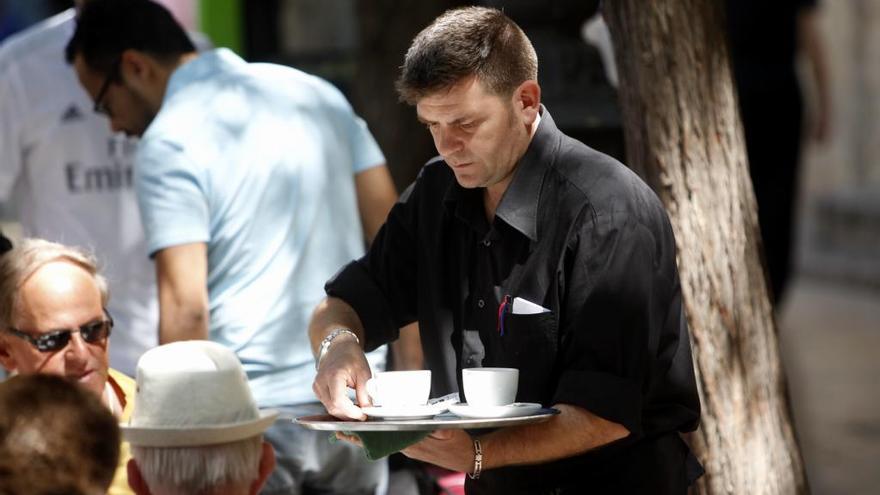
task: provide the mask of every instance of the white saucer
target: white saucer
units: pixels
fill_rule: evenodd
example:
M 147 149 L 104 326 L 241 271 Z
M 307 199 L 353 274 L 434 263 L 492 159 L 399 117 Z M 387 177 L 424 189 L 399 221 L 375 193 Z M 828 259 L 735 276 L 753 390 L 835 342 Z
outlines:
M 471 406 L 466 403 L 453 404 L 449 406 L 449 410 L 457 416 L 465 418 L 476 418 L 480 419 L 525 416 L 533 414 L 541 410 L 543 406 L 537 403 L 517 403 L 501 406 Z
M 377 406 L 361 407 L 362 411 L 369 417 L 376 418 L 393 420 L 412 419 L 420 419 L 431 418 L 446 411 L 448 407 L 446 403 L 434 404 L 415 406 Z

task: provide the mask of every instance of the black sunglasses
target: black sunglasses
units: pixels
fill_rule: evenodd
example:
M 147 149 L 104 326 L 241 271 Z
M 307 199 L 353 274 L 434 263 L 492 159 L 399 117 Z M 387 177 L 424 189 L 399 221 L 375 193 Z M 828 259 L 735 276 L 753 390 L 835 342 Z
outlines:
M 27 341 L 41 352 L 52 352 L 60 350 L 66 347 L 70 341 L 74 332 L 79 332 L 82 338 L 86 343 L 93 344 L 100 343 L 109 337 L 114 323 L 112 318 L 106 310 L 107 319 L 82 325 L 77 329 L 62 329 L 49 332 L 36 337 L 30 334 L 14 328 L 8 328 L 9 333 L 22 339 Z
M 109 108 L 105 105 L 104 100 L 111 83 L 118 78 L 118 74 L 121 63 L 121 56 L 113 63 L 110 70 L 104 80 L 95 100 L 93 109 L 95 113 L 110 116 Z

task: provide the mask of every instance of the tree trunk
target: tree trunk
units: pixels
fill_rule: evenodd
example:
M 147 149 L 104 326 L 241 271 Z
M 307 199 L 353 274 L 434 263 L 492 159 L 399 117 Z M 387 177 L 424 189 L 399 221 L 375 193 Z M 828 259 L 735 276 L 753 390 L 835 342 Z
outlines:
M 603 13 L 612 33 L 620 77 L 620 97 L 630 165 L 641 174 L 660 196 L 668 211 L 676 234 L 681 280 L 703 410 L 701 428 L 688 439 L 707 471 L 694 488 L 695 493 L 724 494 L 808 494 L 803 464 L 795 434 L 780 357 L 775 324 L 763 267 L 756 206 L 748 171 L 745 148 L 732 81 L 723 24 L 723 6 L 718 0 L 614 0 L 604 2 Z

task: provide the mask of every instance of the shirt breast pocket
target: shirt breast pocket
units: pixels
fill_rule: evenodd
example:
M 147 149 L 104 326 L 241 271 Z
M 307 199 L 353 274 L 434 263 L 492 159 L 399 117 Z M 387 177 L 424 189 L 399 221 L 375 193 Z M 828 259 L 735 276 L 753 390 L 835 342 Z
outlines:
M 555 313 L 545 312 L 533 314 L 507 314 L 504 318 L 504 335 L 500 337 L 501 343 L 497 366 L 519 368 L 519 383 L 517 397 L 517 402 L 538 402 L 544 404 L 552 398 L 555 387 L 550 381 L 556 359 L 558 343 L 557 336 L 557 318 Z

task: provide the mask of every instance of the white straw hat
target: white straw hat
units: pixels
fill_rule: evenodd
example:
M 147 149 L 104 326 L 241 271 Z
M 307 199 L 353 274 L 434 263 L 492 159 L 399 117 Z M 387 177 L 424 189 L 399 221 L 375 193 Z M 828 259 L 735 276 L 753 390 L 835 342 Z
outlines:
M 131 445 L 155 447 L 175 447 L 207 445 L 237 441 L 263 433 L 279 416 L 276 410 L 258 410 L 249 388 L 246 376 L 238 359 L 233 352 L 222 345 L 210 341 L 196 340 L 177 342 L 160 346 L 147 351 L 138 361 L 136 381 L 137 387 L 133 412 L 129 422 L 120 425 L 125 438 Z

